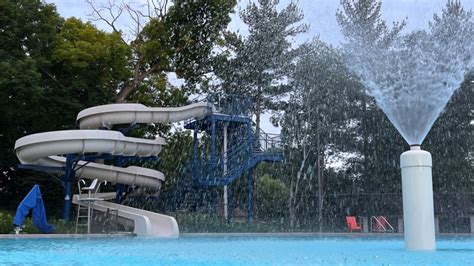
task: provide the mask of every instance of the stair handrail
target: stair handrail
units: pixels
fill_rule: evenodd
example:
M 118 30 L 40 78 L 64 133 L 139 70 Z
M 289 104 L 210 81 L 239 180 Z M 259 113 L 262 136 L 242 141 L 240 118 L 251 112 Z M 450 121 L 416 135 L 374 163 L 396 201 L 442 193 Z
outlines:
M 384 216 L 380 216 L 379 218 L 380 218 L 390 227 L 390 231 L 395 231 L 394 228 L 388 221 Z
M 267 151 L 270 149 L 278 148 L 281 147 L 281 134 L 267 133 L 260 128 L 259 137 L 259 142 L 258 140 L 260 150 L 263 152 Z
M 373 221 L 375 220 L 378 225 L 383 229 L 383 232 L 392 231 L 394 231 L 394 229 L 393 227 L 384 216 L 378 216 L 380 217 L 372 216 L 370 220 L 370 228 L 373 229 Z M 385 222 L 385 224 L 391 229 L 387 229 L 384 225 L 379 219 L 380 219 Z M 380 231 L 382 230 L 378 230 L 376 231 Z

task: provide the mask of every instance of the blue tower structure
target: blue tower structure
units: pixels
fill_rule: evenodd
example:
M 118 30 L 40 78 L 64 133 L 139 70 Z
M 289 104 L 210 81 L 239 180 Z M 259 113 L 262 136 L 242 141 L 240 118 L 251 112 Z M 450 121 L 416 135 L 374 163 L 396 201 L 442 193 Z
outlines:
M 283 154 L 280 148 L 281 140 L 279 134 L 267 134 L 262 130 L 256 131 L 251 111 L 252 102 L 247 98 L 233 96 L 218 101 L 208 100 L 217 108 L 203 119 L 187 121 L 184 128 L 193 130 L 193 157 L 188 168 L 191 172 L 193 190 L 189 193 L 200 193 L 196 190 L 210 190 L 211 216 L 216 217 L 216 187 L 223 187 L 224 193 L 224 216 L 229 222 L 232 218 L 232 193 L 230 186 L 234 180 L 242 176 L 247 176 L 247 219 L 250 223 L 253 218 L 253 209 L 254 169 L 262 162 L 277 162 L 283 160 Z M 199 137 L 204 135 L 208 136 L 205 148 L 199 145 Z

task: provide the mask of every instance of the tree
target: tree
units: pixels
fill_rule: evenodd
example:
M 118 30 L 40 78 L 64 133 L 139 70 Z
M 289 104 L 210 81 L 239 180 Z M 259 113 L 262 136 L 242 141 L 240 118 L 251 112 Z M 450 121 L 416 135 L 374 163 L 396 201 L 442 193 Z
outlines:
M 473 128 L 474 112 L 474 73 L 472 69 L 472 61 L 473 46 L 473 39 L 474 23 L 471 10 L 465 10 L 459 1 L 449 0 L 440 15 L 435 14 L 430 24 L 430 32 L 438 47 L 442 48 L 447 46 L 451 49 L 443 49 L 437 59 L 447 68 L 446 62 L 450 62 L 455 57 L 459 63 L 456 68 L 468 68 L 466 76 L 458 77 L 464 80 L 460 86 L 454 93 L 428 135 L 424 143 L 432 154 L 433 160 L 433 187 L 435 194 L 435 203 L 438 210 L 443 210 L 445 215 L 455 220 L 468 214 L 470 205 L 472 205 L 472 197 L 468 196 L 473 192 L 474 148 Z M 465 202 L 459 208 L 452 208 L 461 202 Z M 470 200 L 466 202 L 462 200 L 466 197 Z
M 67 87 L 74 86 L 73 90 L 76 94 L 79 101 L 84 103 L 88 99 L 100 99 L 105 103 L 109 102 L 111 98 L 116 94 L 115 89 L 120 84 L 126 82 L 130 75 L 127 65 L 130 55 L 129 47 L 122 43 L 119 34 L 115 33 L 107 33 L 98 29 L 89 22 L 85 23 L 75 18 L 70 18 L 65 21 L 56 37 L 55 46 L 52 56 L 53 62 L 57 68 L 54 78 L 60 82 L 62 86 Z M 84 93 L 96 93 L 98 97 L 90 97 Z M 79 81 L 78 77 L 88 77 Z M 87 89 L 94 86 L 94 90 Z
M 358 108 L 357 103 L 361 97 L 360 85 L 346 67 L 342 56 L 336 49 L 318 40 L 314 40 L 312 43 L 304 45 L 302 49 L 302 55 L 296 66 L 292 84 L 293 90 L 282 123 L 282 134 L 284 138 L 285 157 L 287 161 L 285 168 L 290 169 L 290 175 L 289 185 L 290 193 L 289 202 L 290 226 L 294 227 L 299 220 L 315 213 L 313 209 L 317 210 L 317 216 L 319 231 L 323 231 L 323 224 L 325 193 L 330 190 L 324 187 L 324 176 L 334 175 L 338 171 L 347 172 L 347 178 L 357 178 L 349 174 L 352 167 L 345 169 L 331 169 L 328 165 L 328 157 L 343 153 L 357 154 L 357 135 L 352 128 L 355 118 L 353 110 Z
M 399 22 L 394 22 L 391 29 L 381 17 L 381 11 L 382 3 L 378 0 L 341 0 L 341 9 L 337 9 L 336 18 L 338 23 L 344 36 L 346 42 L 354 45 L 358 45 L 366 47 L 373 47 L 378 46 L 385 47 L 390 46 L 399 35 L 406 25 L 406 20 Z
M 26 135 L 46 131 L 76 128 L 75 117 L 79 111 L 91 106 L 110 102 L 115 96 L 115 91 L 111 86 L 124 82 L 129 74 L 126 64 L 129 54 L 126 47 L 117 42 L 117 34 L 100 31 L 91 24 L 72 18 L 65 21 L 56 11 L 53 5 L 34 0 L 0 1 L 0 41 L 2 45 L 0 49 L 0 111 L 2 115 L 0 119 L 1 145 L 0 170 L 2 174 L 0 179 L 1 197 L 9 200 L 0 200 L 7 207 L 13 207 L 28 191 L 35 182 L 41 184 L 47 204 L 54 207 L 61 203 L 57 196 L 60 191 L 60 187 L 46 179 L 44 174 L 24 171 L 16 171 L 17 159 L 13 151 L 15 140 Z
M 65 21 L 56 35 L 52 54 L 50 59 L 51 65 L 46 71 L 44 88 L 48 96 L 43 100 L 50 103 L 42 108 L 46 115 L 57 113 L 56 108 L 62 110 L 62 114 L 54 127 L 50 126 L 49 130 L 56 130 L 65 127 L 69 128 L 74 127 L 76 114 L 83 109 L 96 105 L 109 103 L 114 100 L 116 93 L 115 89 L 119 84 L 123 84 L 130 77 L 130 72 L 126 64 L 129 60 L 130 54 L 128 47 L 120 42 L 120 36 L 115 33 L 108 33 L 98 29 L 89 22 L 85 23 L 75 18 L 70 18 Z
M 281 181 L 277 179 L 273 178 L 269 175 L 265 173 L 258 181 L 257 205 L 256 207 L 259 219 L 278 221 L 286 216 L 288 211 L 287 204 L 289 195 L 287 186 Z
M 31 187 L 24 187 L 14 186 L 24 181 L 16 178 L 21 175 L 16 172 L 14 168 L 17 162 L 13 149 L 16 139 L 25 134 L 35 132 L 39 128 L 45 128 L 48 121 L 40 110 L 45 92 L 43 85 L 44 69 L 48 68 L 50 64 L 49 59 L 51 55 L 56 32 L 59 30 L 62 20 L 53 6 L 44 4 L 40 1 L 30 0 L 21 0 L 19 1 L 0 1 L 0 110 L 1 114 L 0 119 L 0 202 L 6 207 L 16 203 L 13 199 L 25 194 Z
M 458 1 L 449 1 L 441 16 L 435 15 L 428 31 L 417 31 L 401 37 L 400 31 L 405 22 L 395 24 L 390 30 L 380 18 L 380 3 L 373 1 L 342 1 L 344 10 L 338 12 L 338 21 L 346 36 L 346 42 L 343 46 L 346 54 L 347 65 L 357 74 L 367 90 L 375 99 L 378 105 L 409 144 L 421 144 L 435 120 L 443 109 L 454 91 L 459 87 L 472 64 L 473 42 L 472 22 L 470 12 L 465 12 Z M 400 187 L 396 162 L 404 142 L 389 124 L 386 116 L 377 116 L 382 113 L 375 108 L 372 112 L 363 111 L 364 124 L 362 136 L 366 139 L 363 150 L 365 163 L 363 189 L 370 191 L 391 192 Z M 469 157 L 468 152 L 458 150 L 458 160 Z M 380 210 L 385 203 L 383 202 L 369 212 Z M 377 119 L 377 124 L 370 123 L 370 117 Z M 454 133 L 446 128 L 449 123 L 442 126 L 447 132 Z M 441 144 L 435 150 L 447 149 Z M 369 104 L 363 104 L 363 108 L 369 107 Z M 362 14 L 361 19 L 354 19 Z M 393 177 L 395 181 L 386 178 Z M 464 140 L 458 140 L 466 144 Z M 393 162 L 392 166 L 387 162 Z M 396 208 L 384 208 L 387 210 Z
M 398 189 L 400 184 L 397 173 L 396 161 L 403 145 L 400 137 L 384 114 L 377 106 L 374 98 L 367 95 L 368 91 L 364 78 L 358 77 L 363 84 L 362 88 L 363 92 L 360 104 L 360 109 L 356 110 L 359 133 L 362 143 L 359 149 L 362 156 L 361 178 L 357 181 L 360 192 L 369 191 L 379 191 L 385 193 L 391 192 Z M 336 18 L 346 41 L 343 44 L 346 64 L 355 72 L 352 66 L 362 60 L 364 54 L 384 53 L 398 41 L 407 21 L 396 22 L 390 27 L 381 17 L 381 2 L 377 0 L 341 0 L 341 7 L 336 14 Z M 366 214 L 377 209 L 361 209 L 355 211 Z
M 117 5 L 110 2 L 108 6 L 96 7 L 92 0 L 87 0 L 93 11 L 93 16 L 109 25 L 114 32 L 122 36 L 122 42 L 130 48 L 132 55 L 128 67 L 133 70 L 131 78 L 122 85 L 117 88 L 119 91 L 116 98 L 116 102 L 125 102 L 129 96 L 133 94 L 144 80 L 155 74 L 161 74 L 169 72 L 175 72 L 179 78 L 184 78 L 190 83 L 195 83 L 206 73 L 210 72 L 210 56 L 216 42 L 221 38 L 222 32 L 230 21 L 229 15 L 236 3 L 236 0 L 220 0 L 212 1 L 200 0 L 196 1 L 176 0 L 168 7 L 168 1 L 151 1 L 143 8 L 137 7 L 124 3 Z M 130 42 L 125 39 L 123 31 L 118 28 L 117 22 L 123 14 L 128 14 L 130 19 L 134 22 Z
M 240 12 L 240 17 L 249 28 L 249 36 L 241 38 L 232 34 L 227 35 L 228 46 L 226 52 L 221 55 L 220 60 L 216 60 L 215 69 L 216 74 L 222 81 L 221 88 L 225 93 L 243 95 L 252 98 L 254 105 L 252 109 L 256 117 L 256 134 L 259 135 L 261 114 L 264 109 L 277 109 L 282 104 L 278 100 L 292 89 L 287 81 L 291 76 L 291 71 L 298 53 L 296 48 L 292 46 L 292 38 L 306 31 L 308 26 L 301 23 L 304 13 L 292 2 L 281 10 L 277 9 L 279 0 L 260 0 L 256 3 L 250 3 L 245 9 Z

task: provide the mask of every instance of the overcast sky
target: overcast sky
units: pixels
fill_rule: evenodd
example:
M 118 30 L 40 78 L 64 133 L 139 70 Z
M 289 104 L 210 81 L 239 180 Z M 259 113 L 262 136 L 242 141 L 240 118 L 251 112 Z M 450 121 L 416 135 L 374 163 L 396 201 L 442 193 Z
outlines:
M 296 1 L 304 13 L 304 21 L 310 25 L 310 29 L 308 33 L 300 36 L 299 41 L 305 41 L 318 35 L 321 39 L 334 45 L 338 45 L 342 40 L 342 36 L 340 32 L 335 18 L 335 14 L 340 4 L 340 0 L 301 0 Z M 407 31 L 418 29 L 426 28 L 434 13 L 440 13 L 447 0 L 382 0 L 382 12 L 383 18 L 389 22 L 398 21 L 408 18 Z M 54 3 L 57 7 L 59 13 L 64 17 L 74 16 L 86 20 L 88 19 L 88 15 L 91 11 L 87 4 L 82 0 L 45 0 L 49 3 Z M 245 26 L 240 20 L 237 14 L 233 16 L 233 20 L 229 26 L 232 31 L 238 31 L 244 35 L 246 31 Z M 460 0 L 466 9 L 474 9 L 474 0 Z M 240 0 L 236 11 L 246 6 L 250 0 Z M 289 0 L 281 0 L 281 7 L 290 2 Z M 104 25 L 99 24 L 99 27 L 109 31 Z M 98 3 L 103 2 L 103 0 L 94 0 Z
M 296 0 L 304 14 L 304 22 L 310 25 L 310 30 L 306 33 L 298 37 L 298 42 L 303 42 L 311 39 L 317 36 L 322 40 L 336 46 L 342 41 L 342 36 L 335 18 L 336 12 L 340 4 L 340 0 Z M 396 21 L 407 19 L 407 24 L 406 31 L 410 31 L 418 29 L 426 29 L 435 12 L 439 14 L 444 7 L 447 0 L 382 0 L 382 15 L 384 19 L 390 23 Z M 88 21 L 91 10 L 84 0 L 45 0 L 49 3 L 54 3 L 57 7 L 59 13 L 65 18 L 73 16 Z M 246 35 L 246 27 L 240 20 L 238 16 L 238 11 L 246 6 L 250 0 L 238 0 L 237 12 L 232 17 L 233 19 L 229 26 L 230 30 Z M 262 117 L 262 127 L 268 132 L 279 133 L 279 129 L 272 126 L 269 122 L 270 115 L 268 113 Z M 460 0 L 466 10 L 474 9 L 474 0 Z M 105 25 L 96 23 L 98 27 L 107 30 L 111 30 Z M 281 0 L 280 6 L 285 6 L 291 0 Z M 108 2 L 103 0 L 94 0 L 99 6 L 101 2 Z M 121 23 L 127 24 L 127 20 Z M 141 0 L 134 0 L 136 2 Z

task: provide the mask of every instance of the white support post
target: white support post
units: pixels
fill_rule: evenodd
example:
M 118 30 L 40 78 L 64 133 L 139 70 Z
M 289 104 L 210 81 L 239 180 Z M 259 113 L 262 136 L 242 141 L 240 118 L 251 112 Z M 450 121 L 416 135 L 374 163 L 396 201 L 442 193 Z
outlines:
M 403 217 L 399 217 L 398 220 L 398 233 L 402 233 L 404 232 Z
M 227 128 L 228 124 L 226 123 L 225 122 L 223 129 L 223 161 L 224 159 L 223 166 L 223 171 L 224 175 L 227 175 Z M 224 186 L 223 200 L 224 214 L 224 218 L 227 222 L 228 220 L 228 195 L 227 186 L 228 185 Z
M 364 217 L 366 216 L 362 217 L 362 229 L 363 233 L 368 233 L 369 231 L 369 221 L 368 217 Z
M 439 233 L 439 217 L 434 216 L 436 217 L 434 219 L 435 223 L 435 233 Z
M 411 150 L 403 153 L 400 160 L 402 179 L 403 205 L 404 228 L 405 242 L 406 249 L 411 250 L 435 250 L 435 229 L 433 199 L 432 176 L 432 158 L 429 152 L 421 150 L 419 146 L 412 146 Z
M 474 234 L 474 215 L 471 215 L 470 218 L 470 233 L 473 234 Z

